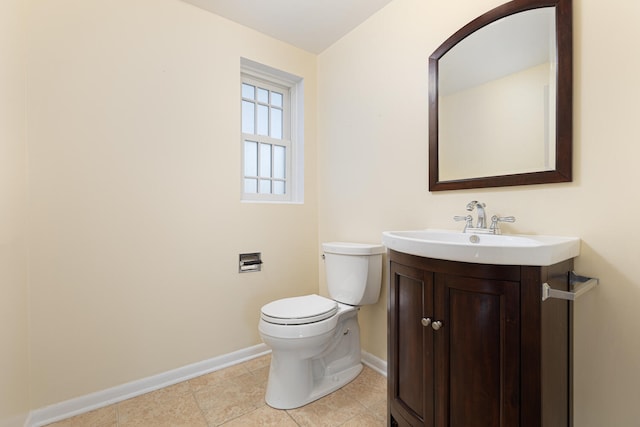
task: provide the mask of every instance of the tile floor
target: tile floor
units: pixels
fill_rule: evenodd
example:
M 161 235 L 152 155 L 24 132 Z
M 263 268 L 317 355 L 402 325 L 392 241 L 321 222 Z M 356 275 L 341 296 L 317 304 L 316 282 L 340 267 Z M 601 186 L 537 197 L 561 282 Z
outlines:
M 273 426 L 284 427 L 310 426 L 333 427 L 373 427 L 386 425 L 386 377 L 366 366 L 358 377 L 346 386 L 327 396 L 301 408 L 289 410 L 277 410 L 265 405 L 264 396 L 270 361 L 270 354 L 253 360 L 205 375 L 65 420 L 51 424 L 47 427 L 120 427 L 131 426 L 212 427 L 216 426 L 233 427 Z

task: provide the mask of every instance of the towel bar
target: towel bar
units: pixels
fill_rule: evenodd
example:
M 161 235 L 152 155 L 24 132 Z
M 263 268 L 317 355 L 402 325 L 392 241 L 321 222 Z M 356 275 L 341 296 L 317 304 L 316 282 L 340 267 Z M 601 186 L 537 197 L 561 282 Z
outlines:
M 573 301 L 599 284 L 599 279 L 589 277 L 581 276 L 572 271 L 569 274 L 569 280 L 572 291 L 563 291 L 554 289 L 547 283 L 542 283 L 542 301 L 545 301 L 549 298 L 555 298 Z

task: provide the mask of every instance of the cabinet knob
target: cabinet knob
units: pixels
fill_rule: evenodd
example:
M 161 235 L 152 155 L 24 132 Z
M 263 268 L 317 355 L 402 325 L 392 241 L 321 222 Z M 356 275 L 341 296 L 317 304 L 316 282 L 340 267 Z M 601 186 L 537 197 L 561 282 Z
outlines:
M 434 330 L 439 330 L 443 325 L 441 321 L 436 321 L 431 324 L 431 325 Z
M 431 320 L 430 318 L 422 318 L 421 321 L 422 325 L 426 327 L 430 325 L 432 321 Z

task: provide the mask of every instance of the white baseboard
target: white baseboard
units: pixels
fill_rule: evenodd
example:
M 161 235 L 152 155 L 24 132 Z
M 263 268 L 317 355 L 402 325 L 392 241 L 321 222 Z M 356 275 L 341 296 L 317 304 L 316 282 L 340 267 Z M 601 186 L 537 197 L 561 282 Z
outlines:
M 39 427 L 74 416 L 78 415 L 138 396 L 156 390 L 243 362 L 267 354 L 271 351 L 264 343 L 179 368 L 156 375 L 131 382 L 31 411 L 23 425 L 27 427 Z M 387 376 L 387 362 L 369 353 L 362 351 L 362 362 L 382 375 Z
M 69 400 L 31 411 L 24 424 L 25 427 L 39 427 L 100 408 L 165 387 L 240 363 L 269 353 L 270 349 L 264 343 L 241 350 L 189 365 L 159 374 Z
M 364 364 L 386 377 L 387 375 L 387 362 L 367 352 L 363 351 L 362 350 L 361 355 L 363 364 Z

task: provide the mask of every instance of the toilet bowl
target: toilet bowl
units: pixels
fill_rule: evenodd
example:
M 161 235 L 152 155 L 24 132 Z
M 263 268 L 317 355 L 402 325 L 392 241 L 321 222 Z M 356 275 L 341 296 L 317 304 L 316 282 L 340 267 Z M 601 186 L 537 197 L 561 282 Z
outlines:
M 302 406 L 329 394 L 353 380 L 362 371 L 360 343 L 360 333 L 357 317 L 360 304 L 371 304 L 378 301 L 381 283 L 382 255 L 385 250 L 384 246 L 348 243 L 329 243 L 323 245 L 328 289 L 332 299 L 314 294 L 277 300 L 262 306 L 259 332 L 263 340 L 273 350 L 265 399 L 268 405 L 278 409 L 290 409 Z

